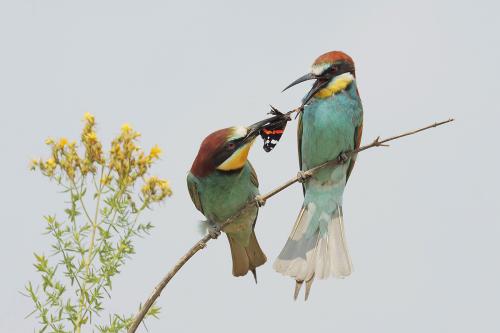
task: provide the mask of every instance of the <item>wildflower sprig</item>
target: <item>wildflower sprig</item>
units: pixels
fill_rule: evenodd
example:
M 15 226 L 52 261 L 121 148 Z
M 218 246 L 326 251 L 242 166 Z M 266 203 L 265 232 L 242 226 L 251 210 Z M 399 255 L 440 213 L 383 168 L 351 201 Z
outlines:
M 133 317 L 113 314 L 104 322 L 98 323 L 102 318 L 104 300 L 110 295 L 113 280 L 134 250 L 134 237 L 147 235 L 153 227 L 151 223 L 140 223 L 140 214 L 154 203 L 162 202 L 173 193 L 168 182 L 156 176 L 148 176 L 151 166 L 161 157 L 162 150 L 156 145 L 146 152 L 137 144 L 141 135 L 128 124 L 122 126 L 120 132 L 112 141 L 109 151 L 105 153 L 95 129 L 96 124 L 94 115 L 86 113 L 83 120 L 84 124 L 79 143 L 63 138 L 57 139 L 49 138 L 45 142 L 50 149 L 50 156 L 45 159 L 36 159 L 31 162 L 31 168 L 39 171 L 62 187 L 69 200 L 63 216 L 45 216 L 46 232 L 53 240 L 51 255 L 35 254 L 35 268 L 40 273 L 41 281 L 37 286 L 30 281 L 26 287 L 26 295 L 32 299 L 35 308 L 32 314 L 36 314 L 40 324 L 40 332 L 80 332 L 90 327 L 101 332 L 121 332 L 129 326 Z M 155 306 L 148 315 L 157 316 L 159 309 Z

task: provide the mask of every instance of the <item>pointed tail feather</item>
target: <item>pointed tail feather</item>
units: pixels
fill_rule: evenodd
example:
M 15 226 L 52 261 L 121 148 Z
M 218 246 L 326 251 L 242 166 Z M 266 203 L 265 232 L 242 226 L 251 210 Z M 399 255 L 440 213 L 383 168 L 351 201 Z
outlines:
M 319 214 L 315 212 L 316 208 L 313 203 L 310 203 L 303 207 L 298 217 L 291 234 L 284 247 L 273 266 L 276 271 L 283 274 L 294 278 L 298 281 L 312 281 L 313 278 L 325 279 L 331 276 L 342 278 L 351 274 L 352 270 L 352 266 L 345 239 L 342 214 L 342 209 L 339 204 L 330 216 L 324 216 L 325 213 Z M 323 231 L 317 222 L 312 220 L 318 218 L 318 215 L 320 219 L 327 218 L 328 222 Z
M 232 269 L 232 274 L 235 276 L 242 276 L 246 275 L 249 269 L 249 262 L 248 257 L 246 254 L 245 248 L 242 246 L 228 234 L 227 235 L 230 246 L 231 253 L 233 266 Z
M 255 231 L 252 231 L 252 232 L 249 239 L 249 243 L 247 247 L 245 249 L 249 262 L 249 268 L 252 270 L 262 265 L 267 261 L 267 257 L 266 256 L 263 252 L 257 240 L 255 233 Z
M 250 236 L 249 241 L 247 248 L 241 245 L 228 234 L 227 236 L 229 241 L 231 251 L 233 266 L 232 274 L 235 276 L 243 276 L 247 274 L 249 270 L 253 273 L 256 283 L 257 281 L 256 268 L 264 264 L 268 260 L 260 247 L 253 230 Z

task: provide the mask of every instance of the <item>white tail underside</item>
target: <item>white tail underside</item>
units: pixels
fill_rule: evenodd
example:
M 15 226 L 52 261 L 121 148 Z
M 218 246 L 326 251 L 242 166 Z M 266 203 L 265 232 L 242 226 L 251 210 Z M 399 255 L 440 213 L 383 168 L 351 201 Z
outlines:
M 320 216 L 320 220 L 327 219 L 328 223 L 326 231 L 321 234 L 319 229 L 311 235 L 306 236 L 310 221 L 314 214 L 315 207 L 313 203 L 309 203 L 307 207 L 303 207 L 298 217 L 291 234 L 285 246 L 276 260 L 273 266 L 276 271 L 283 274 L 294 278 L 299 281 L 308 281 L 314 278 L 324 279 L 333 276 L 333 277 L 342 278 L 350 275 L 352 271 L 352 266 L 345 239 L 341 205 L 336 209 L 332 216 Z

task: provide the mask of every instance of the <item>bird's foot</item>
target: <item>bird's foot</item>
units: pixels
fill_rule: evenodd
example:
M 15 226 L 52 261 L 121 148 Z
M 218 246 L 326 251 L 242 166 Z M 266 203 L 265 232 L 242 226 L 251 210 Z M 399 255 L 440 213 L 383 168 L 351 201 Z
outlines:
M 212 239 L 216 239 L 221 235 L 221 231 L 219 227 L 215 225 L 210 225 L 208 229 L 208 233 Z
M 347 162 L 349 158 L 346 153 L 342 152 L 337 158 L 337 160 L 339 164 L 343 164 Z
M 304 183 L 308 180 L 307 179 L 311 177 L 311 173 L 310 173 L 306 171 L 299 171 L 297 174 L 297 181 L 300 183 Z
M 293 110 L 290 112 L 296 112 L 295 119 L 304 111 L 304 105 L 300 106 L 300 107 Z
M 263 207 L 265 205 L 266 201 L 267 200 L 262 197 L 263 196 L 258 195 L 255 197 L 255 201 L 258 207 Z

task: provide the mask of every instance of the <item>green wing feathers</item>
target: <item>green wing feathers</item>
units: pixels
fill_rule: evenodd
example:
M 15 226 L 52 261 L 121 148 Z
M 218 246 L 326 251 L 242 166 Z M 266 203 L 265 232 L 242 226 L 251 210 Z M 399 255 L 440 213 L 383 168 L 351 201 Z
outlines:
M 354 149 L 358 149 L 360 147 L 362 135 L 363 125 L 362 121 L 361 124 L 355 128 L 354 137 Z M 346 181 L 347 182 L 355 164 L 357 155 L 354 155 L 351 159 L 350 163 L 347 170 Z
M 248 161 L 246 162 L 248 163 L 250 170 L 250 179 L 253 185 L 254 185 L 258 188 L 259 187 L 259 183 L 257 175 L 255 170 L 251 163 Z
M 190 175 L 188 175 L 187 180 L 188 190 L 193 203 L 194 203 L 195 207 L 203 214 L 204 214 L 203 209 L 200 198 L 196 183 L 197 182 L 193 181 Z
M 302 155 L 301 151 L 302 147 L 301 142 L 302 144 L 302 134 L 303 130 L 302 121 L 302 113 L 299 114 L 299 115 L 297 131 L 298 154 L 299 162 L 299 167 L 301 171 L 302 169 Z
M 302 118 L 302 111 L 299 115 L 297 131 L 298 154 L 299 162 L 299 170 L 303 171 L 302 168 L 302 151 L 301 153 L 302 147 L 302 135 L 303 131 Z M 302 183 L 303 193 L 305 196 L 305 185 L 303 184 Z

